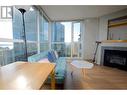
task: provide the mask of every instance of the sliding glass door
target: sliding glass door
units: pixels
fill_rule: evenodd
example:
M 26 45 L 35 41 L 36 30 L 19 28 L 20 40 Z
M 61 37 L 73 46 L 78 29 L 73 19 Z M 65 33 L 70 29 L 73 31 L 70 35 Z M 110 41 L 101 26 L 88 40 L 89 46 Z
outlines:
M 73 57 L 80 58 L 81 56 L 81 22 L 79 21 L 76 22 L 74 21 L 70 22 L 54 22 L 53 25 L 53 30 L 51 36 L 51 48 L 57 51 L 59 55 L 59 56 L 63 57 L 67 57 L 71 58 Z

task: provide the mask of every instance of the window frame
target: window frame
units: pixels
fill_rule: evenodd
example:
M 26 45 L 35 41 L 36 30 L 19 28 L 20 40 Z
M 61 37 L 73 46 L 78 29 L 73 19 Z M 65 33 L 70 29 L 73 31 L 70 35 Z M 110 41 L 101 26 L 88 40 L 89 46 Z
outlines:
M 82 28 L 83 24 L 82 26 L 82 20 L 76 20 L 72 21 L 71 19 L 71 21 L 70 20 L 66 21 L 55 21 L 51 23 L 55 24 L 53 23 L 62 22 L 72 22 L 71 25 L 71 43 L 70 41 L 71 45 L 71 57 L 66 57 L 64 58 L 71 59 L 83 59 L 83 54 L 82 52 L 80 57 L 78 52 L 78 57 L 73 57 L 73 50 L 72 50 L 74 46 L 72 45 L 75 43 L 81 44 L 81 51 L 83 51 L 83 38 L 81 35 L 81 41 L 79 42 L 74 42 L 73 39 L 73 35 L 74 29 L 73 31 L 74 27 L 74 23 L 80 23 L 80 32 L 82 36 L 83 34 L 83 30 L 82 32 L 83 28 L 82 30 L 83 26 Z M 67 42 L 55 42 L 51 41 L 51 45 L 54 44 L 64 44 Z M 54 29 L 54 25 L 53 25 L 53 29 Z M 51 35 L 51 39 L 52 41 L 52 37 Z M 52 46 L 51 49 L 53 49 Z M 55 30 L 53 30 L 53 31 L 54 31 Z

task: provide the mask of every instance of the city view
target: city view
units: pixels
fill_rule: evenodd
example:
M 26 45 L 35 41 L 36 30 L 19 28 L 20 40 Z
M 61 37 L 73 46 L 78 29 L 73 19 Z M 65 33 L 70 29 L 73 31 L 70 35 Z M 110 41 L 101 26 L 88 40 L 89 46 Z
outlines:
M 0 42 L 0 61 L 2 64 L 0 65 L 4 65 L 17 61 L 24 61 L 26 60 L 25 53 L 25 46 L 23 36 L 23 30 L 21 13 L 15 8 L 13 8 L 13 19 L 9 20 L 5 22 L 0 22 L 0 25 L 3 26 L 3 28 L 1 28 L 1 31 L 6 31 L 1 34 L 0 33 L 0 38 L 9 40 L 6 42 Z M 81 57 L 81 39 L 80 22 L 73 23 L 71 22 L 54 22 L 52 25 L 53 28 L 51 32 L 51 48 L 57 51 L 59 56 L 62 57 Z M 27 44 L 27 55 L 30 56 L 38 53 L 38 44 L 40 45 L 40 52 L 42 52 L 50 49 L 49 46 L 49 37 L 48 22 L 44 17 L 40 15 L 39 26 L 39 33 L 40 43 L 38 43 L 37 27 L 36 23 L 37 21 L 37 16 L 38 10 L 36 9 L 32 10 L 34 11 L 30 11 L 26 12 L 25 17 L 26 36 Z M 72 24 L 74 28 L 73 31 L 72 33 Z M 4 28 L 4 27 L 8 27 L 8 29 Z

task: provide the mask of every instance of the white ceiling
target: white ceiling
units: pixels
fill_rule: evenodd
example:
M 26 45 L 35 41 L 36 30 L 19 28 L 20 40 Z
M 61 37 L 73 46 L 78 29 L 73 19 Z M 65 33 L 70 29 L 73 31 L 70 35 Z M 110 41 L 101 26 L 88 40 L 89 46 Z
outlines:
M 108 6 L 109 5 L 104 6 L 100 5 L 102 6 L 96 5 L 97 6 L 90 5 L 92 6 L 84 5 L 41 5 L 41 6 L 51 20 L 68 20 L 81 19 L 93 17 L 97 17 L 108 14 L 114 12 L 127 8 L 127 6 L 112 6 L 114 5 L 110 6 L 112 5 Z

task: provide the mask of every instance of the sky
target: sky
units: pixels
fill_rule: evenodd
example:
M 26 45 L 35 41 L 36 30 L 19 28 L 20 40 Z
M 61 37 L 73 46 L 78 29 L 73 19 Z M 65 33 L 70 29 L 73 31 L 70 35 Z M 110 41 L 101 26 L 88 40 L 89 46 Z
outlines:
M 61 25 L 62 23 L 65 27 L 65 42 L 71 42 L 72 32 L 71 34 L 72 30 L 72 22 L 61 22 Z M 73 27 L 74 25 L 73 34 L 73 41 L 76 42 L 77 42 L 79 37 L 80 31 L 80 23 L 74 23 Z
M 65 27 L 65 38 L 64 36 L 65 42 L 71 42 L 71 30 L 72 32 L 71 27 L 71 23 L 73 22 L 61 22 L 61 25 L 62 23 Z
M 0 38 L 13 39 L 13 35 L 12 24 L 12 20 L 0 20 Z M 7 48 L 12 49 L 13 47 L 13 43 L 11 42 L 0 42 L 0 47 L 9 47 Z
M 4 38 L 13 39 L 12 25 L 12 20 L 7 20 L 9 21 L 0 21 L 0 32 L 1 30 L 0 34 L 0 38 Z

